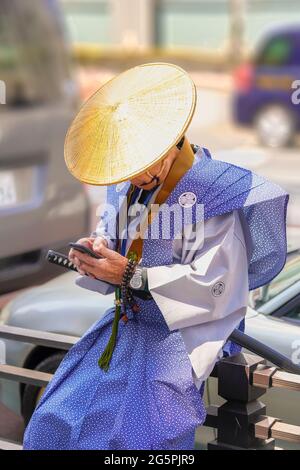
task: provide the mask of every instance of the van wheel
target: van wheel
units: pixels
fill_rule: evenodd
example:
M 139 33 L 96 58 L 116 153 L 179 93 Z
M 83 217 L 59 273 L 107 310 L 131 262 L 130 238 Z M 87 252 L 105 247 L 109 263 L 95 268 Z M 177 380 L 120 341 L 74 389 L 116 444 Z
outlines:
M 267 147 L 278 148 L 288 146 L 293 142 L 295 135 L 295 121 L 294 117 L 290 111 L 284 107 L 279 105 L 270 105 L 270 106 L 263 108 L 258 114 L 255 120 L 255 126 L 260 142 Z
M 22 400 L 22 413 L 24 420 L 26 426 L 28 424 L 35 409 L 44 391 L 45 387 L 39 387 L 31 385 L 26 385 L 24 389 Z M 57 369 L 65 355 L 65 353 L 61 352 L 52 355 L 45 359 L 36 366 L 33 370 L 43 372 L 54 374 Z

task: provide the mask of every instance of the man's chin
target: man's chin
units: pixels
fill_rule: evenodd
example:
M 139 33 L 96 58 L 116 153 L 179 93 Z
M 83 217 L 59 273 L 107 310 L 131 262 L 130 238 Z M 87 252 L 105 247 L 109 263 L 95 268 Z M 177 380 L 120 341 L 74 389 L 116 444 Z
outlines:
M 160 183 L 156 184 L 152 183 L 148 184 L 136 184 L 134 185 L 141 189 L 147 190 L 151 190 L 159 186 Z

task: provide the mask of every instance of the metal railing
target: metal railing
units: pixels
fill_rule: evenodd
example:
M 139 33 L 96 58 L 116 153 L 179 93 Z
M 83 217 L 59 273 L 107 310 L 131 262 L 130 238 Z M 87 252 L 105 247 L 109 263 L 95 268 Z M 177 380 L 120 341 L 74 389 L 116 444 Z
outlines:
M 266 407 L 259 399 L 271 388 L 282 388 L 300 392 L 300 375 L 288 373 L 272 366 L 268 366 L 263 358 L 250 354 L 242 353 L 220 360 L 211 375 L 218 378 L 218 394 L 227 401 L 222 406 L 212 406 L 208 408 L 207 417 L 204 425 L 217 429 L 217 439 L 208 444 L 208 449 L 254 449 L 258 450 L 269 449 L 276 450 L 275 439 L 300 444 L 300 426 L 291 425 L 283 422 L 277 418 L 266 415 Z
M 38 346 L 42 346 L 52 348 L 55 350 L 68 350 L 81 338 L 57 334 L 34 330 L 25 329 L 6 325 L 0 325 L 0 338 L 34 344 Z M 5 364 L 0 364 L 0 379 L 3 379 L 15 381 L 25 384 L 34 385 L 40 387 L 46 387 L 53 375 L 48 373 L 13 366 Z M 8 440 L 0 436 L 0 450 L 22 450 L 22 444 Z
M 259 399 L 271 388 L 282 388 L 300 392 L 300 375 L 293 374 L 267 365 L 265 359 L 251 354 L 238 354 L 220 360 L 216 365 L 211 375 L 218 378 L 218 394 L 227 401 L 221 406 L 209 406 L 207 412 L 207 418 L 204 425 L 217 429 L 217 439 L 207 445 L 209 449 L 276 449 L 274 439 L 278 439 L 300 444 L 300 427 L 284 423 L 279 418 L 267 416 L 265 406 Z M 69 350 L 80 338 L 75 337 L 33 330 L 29 330 L 0 324 L 0 338 L 24 342 L 61 350 Z M 52 378 L 52 374 L 0 363 L 0 379 L 6 379 L 40 387 L 46 386 Z M 0 450 L 22 450 L 22 444 L 10 441 L 0 436 Z M 267 355 L 275 364 L 284 362 L 290 370 L 292 364 L 281 355 L 277 355 L 276 351 L 267 348 Z M 249 336 L 238 335 L 237 339 L 239 344 L 249 346 Z M 261 348 L 265 346 L 255 340 L 251 349 L 255 349 L 254 345 Z M 300 370 L 299 366 L 295 366 L 296 371 Z

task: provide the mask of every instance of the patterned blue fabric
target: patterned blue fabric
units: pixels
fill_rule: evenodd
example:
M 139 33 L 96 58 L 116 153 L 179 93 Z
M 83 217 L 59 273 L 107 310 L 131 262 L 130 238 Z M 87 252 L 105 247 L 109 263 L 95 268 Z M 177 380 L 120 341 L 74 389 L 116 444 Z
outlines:
M 81 339 L 67 354 L 47 388 L 26 430 L 23 449 L 164 449 L 168 450 L 193 449 L 195 428 L 204 422 L 206 413 L 202 398 L 204 383 L 199 392 L 194 384 L 191 365 L 181 335 L 177 330 L 170 332 L 163 317 L 154 300 L 146 301 L 138 300 L 141 309 L 138 314 L 129 313 L 129 321 L 125 325 L 121 320 L 117 343 L 109 370 L 105 372 L 100 369 L 97 362 L 109 339 L 114 313 L 113 308 L 99 321 L 93 325 Z M 237 209 L 241 210 L 245 223 L 245 232 L 249 246 L 249 287 L 253 288 L 268 281 L 277 274 L 284 264 L 286 252 L 285 223 L 287 196 L 282 189 L 247 170 L 222 162 L 213 161 L 206 150 L 201 160 L 188 171 L 174 189 L 166 202 L 170 205 L 176 203 L 183 192 L 192 191 L 204 206 L 204 214 L 192 207 L 189 217 L 184 218 L 184 223 L 196 222 Z M 161 218 L 157 218 L 159 227 L 149 226 L 149 235 L 157 229 L 160 235 L 156 240 L 149 238 L 144 240 L 143 266 L 172 265 L 172 245 L 174 237 L 182 228 L 175 219 L 171 229 L 171 239 L 163 239 L 163 223 Z M 126 194 L 129 184 L 124 184 L 121 188 L 109 187 L 108 200 L 118 206 L 118 197 Z M 234 354 L 241 349 L 229 340 L 224 347 L 224 355 Z M 244 320 L 238 327 L 244 330 Z
M 173 240 L 178 233 L 182 232 L 184 224 L 198 222 L 233 211 L 238 210 L 240 214 L 249 254 L 249 290 L 254 289 L 271 281 L 281 270 L 285 264 L 287 248 L 286 231 L 286 215 L 289 196 L 280 186 L 271 182 L 247 169 L 225 162 L 212 159 L 208 150 L 198 147 L 197 155 L 201 154 L 201 158 L 183 177 L 176 186 L 166 201 L 166 205 L 171 207 L 175 204 L 182 213 L 182 217 L 176 217 L 171 225 L 170 238 L 164 240 L 162 217 L 156 217 L 149 227 L 147 236 L 144 243 L 143 259 L 150 259 L 149 252 L 155 257 L 163 255 L 164 260 L 160 264 L 172 264 L 172 248 Z M 180 195 L 188 190 L 196 195 L 198 204 L 202 204 L 205 212 L 197 211 L 197 205 L 189 209 L 179 208 L 178 203 Z M 116 186 L 109 186 L 108 191 L 108 200 L 119 210 L 118 197 L 125 197 L 130 183 L 124 183 L 121 191 L 116 191 Z M 158 240 L 151 237 L 152 232 L 156 235 L 159 231 Z
M 178 331 L 170 333 L 160 312 L 154 302 L 140 302 L 142 310 L 139 314 L 131 315 L 127 324 L 120 322 L 117 346 L 114 352 L 109 371 L 105 372 L 99 368 L 97 361 L 109 338 L 114 314 L 113 309 L 109 310 L 105 317 L 93 326 L 67 354 L 45 392 L 26 430 L 23 449 L 167 449 L 193 449 L 195 428 L 205 420 L 205 409 L 201 399 L 203 388 L 200 393 L 193 383 L 190 362 Z

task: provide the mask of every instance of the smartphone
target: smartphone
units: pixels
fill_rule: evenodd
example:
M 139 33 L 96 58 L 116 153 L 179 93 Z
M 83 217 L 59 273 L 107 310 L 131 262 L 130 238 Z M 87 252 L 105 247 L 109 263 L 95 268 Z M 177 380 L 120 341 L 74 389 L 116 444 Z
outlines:
M 96 259 L 98 259 L 102 258 L 101 256 L 96 253 L 92 250 L 83 245 L 71 242 L 67 245 L 74 249 L 80 252 L 88 255 Z

